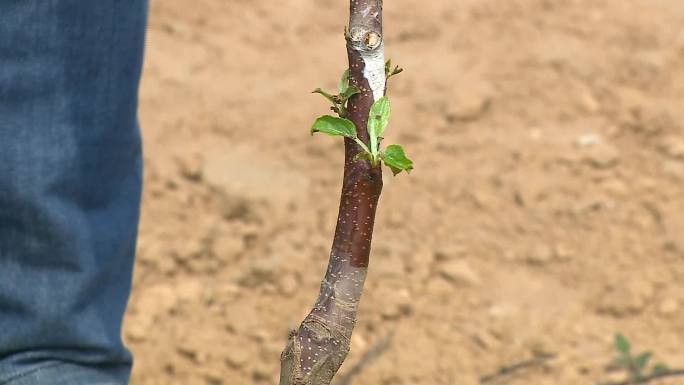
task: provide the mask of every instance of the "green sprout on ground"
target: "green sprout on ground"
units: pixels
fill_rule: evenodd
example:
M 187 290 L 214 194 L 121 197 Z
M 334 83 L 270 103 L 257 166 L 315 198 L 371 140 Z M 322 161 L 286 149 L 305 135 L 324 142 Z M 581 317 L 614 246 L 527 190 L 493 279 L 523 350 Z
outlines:
M 353 122 L 347 118 L 346 102 L 354 95 L 361 92 L 358 88 L 349 84 L 349 72 L 347 69 L 342 77 L 338 88 L 339 94 L 333 95 L 318 88 L 312 92 L 320 94 L 334 105 L 330 108 L 339 116 L 326 115 L 319 117 L 312 126 L 311 133 L 321 132 L 333 136 L 343 136 L 356 142 L 362 150 L 355 158 L 369 160 L 374 167 L 382 162 L 391 169 L 395 176 L 402 171 L 410 172 L 413 168 L 413 162 L 406 155 L 402 146 L 395 144 L 389 145 L 383 150 L 380 146 L 386 128 L 389 123 L 389 119 L 391 112 L 391 105 L 389 100 L 385 95 L 374 102 L 369 113 L 367 128 L 369 136 L 369 144 L 364 143 L 358 136 L 357 128 Z M 386 74 L 388 78 L 402 72 L 398 66 L 391 70 L 391 61 L 386 61 Z
M 667 372 L 669 370 L 668 366 L 662 363 L 658 363 L 654 364 L 649 373 L 647 369 L 648 364 L 653 354 L 652 352 L 646 351 L 636 354 L 632 352 L 632 347 L 630 342 L 624 335 L 617 333 L 614 338 L 614 344 L 617 351 L 618 355 L 615 359 L 614 364 L 625 371 L 628 375 L 630 380 L 635 383 L 642 381 L 649 374 L 659 374 Z
M 614 382 L 602 383 L 602 385 L 622 385 L 643 384 L 662 377 L 680 376 L 684 375 L 684 370 L 674 370 L 664 363 L 659 362 L 649 366 L 649 362 L 654 354 L 649 351 L 645 351 L 638 353 L 633 352 L 632 345 L 628 339 L 622 333 L 617 333 L 614 338 L 614 345 L 617 352 L 617 356 L 612 363 L 611 367 L 620 369 L 625 372 L 627 379 L 619 382 Z

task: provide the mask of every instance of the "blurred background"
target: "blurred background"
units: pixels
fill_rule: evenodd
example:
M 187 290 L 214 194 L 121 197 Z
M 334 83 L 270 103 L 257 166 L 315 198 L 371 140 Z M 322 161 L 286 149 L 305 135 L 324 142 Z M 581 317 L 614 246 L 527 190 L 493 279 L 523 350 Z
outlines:
M 620 377 L 605 369 L 614 357 L 613 333 L 624 332 L 636 350 L 653 350 L 655 360 L 684 368 L 684 2 L 680 0 L 385 0 L 386 56 L 406 70 L 388 84 L 394 110 L 386 142 L 403 144 L 416 164 L 411 176 L 387 174 L 379 208 L 369 274 L 352 347 L 338 385 L 471 385 L 502 367 L 547 353 L 556 357 L 491 381 L 496 384 L 588 384 Z M 125 339 L 137 357 L 132 385 L 277 384 L 280 354 L 290 328 L 296 327 L 313 305 L 325 269 L 337 215 L 343 156 L 341 139 L 308 135 L 311 123 L 329 108 L 325 99 L 310 93 L 316 86 L 333 90 L 347 62 L 343 31 L 349 13 L 347 0 L 197 0 L 152 2 L 140 112 L 146 143 L 146 186 L 134 290 L 125 324 Z M 657 384 L 681 384 L 682 379 L 670 379 Z

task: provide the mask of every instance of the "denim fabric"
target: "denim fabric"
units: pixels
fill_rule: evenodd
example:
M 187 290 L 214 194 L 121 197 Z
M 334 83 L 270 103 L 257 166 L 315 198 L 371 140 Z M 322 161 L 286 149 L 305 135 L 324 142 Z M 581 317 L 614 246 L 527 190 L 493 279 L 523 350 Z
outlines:
M 0 385 L 120 385 L 128 383 L 132 357 L 121 341 L 121 322 L 129 295 L 139 212 L 142 161 L 140 137 L 137 122 L 137 93 L 141 67 L 147 11 L 147 0 L 0 0 Z

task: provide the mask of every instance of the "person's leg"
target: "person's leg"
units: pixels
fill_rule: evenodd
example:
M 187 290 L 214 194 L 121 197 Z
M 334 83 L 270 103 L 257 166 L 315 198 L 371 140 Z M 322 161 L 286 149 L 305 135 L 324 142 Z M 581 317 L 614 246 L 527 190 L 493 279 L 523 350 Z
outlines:
M 2 0 L 0 4 L 0 385 L 122 385 L 128 382 L 132 357 L 121 341 L 121 322 L 129 294 L 139 212 L 142 158 L 137 116 L 137 92 L 141 67 L 147 9 L 146 0 Z

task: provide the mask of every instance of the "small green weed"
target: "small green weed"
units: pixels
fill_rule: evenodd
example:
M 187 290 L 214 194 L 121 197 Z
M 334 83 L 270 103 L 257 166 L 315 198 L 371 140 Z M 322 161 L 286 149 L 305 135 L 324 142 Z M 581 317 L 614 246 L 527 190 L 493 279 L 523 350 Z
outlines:
M 627 379 L 616 384 L 628 385 L 645 383 L 656 378 L 677 374 L 680 371 L 672 371 L 667 364 L 660 362 L 649 365 L 653 355 L 652 351 L 634 352 L 630 341 L 622 333 L 616 333 L 614 337 L 614 344 L 617 354 L 611 366 L 620 369 L 625 372 Z

